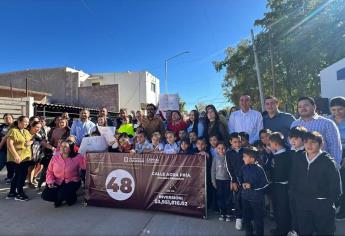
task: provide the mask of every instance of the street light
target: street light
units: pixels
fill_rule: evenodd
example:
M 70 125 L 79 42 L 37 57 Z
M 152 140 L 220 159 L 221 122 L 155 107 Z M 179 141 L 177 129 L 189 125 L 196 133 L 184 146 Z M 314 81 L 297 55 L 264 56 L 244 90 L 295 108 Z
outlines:
M 168 94 L 168 74 L 167 76 L 168 68 L 168 61 L 172 60 L 172 59 L 182 55 L 185 54 L 191 53 L 189 51 L 185 51 L 180 53 L 179 53 L 174 56 L 171 57 L 165 60 L 165 93 Z

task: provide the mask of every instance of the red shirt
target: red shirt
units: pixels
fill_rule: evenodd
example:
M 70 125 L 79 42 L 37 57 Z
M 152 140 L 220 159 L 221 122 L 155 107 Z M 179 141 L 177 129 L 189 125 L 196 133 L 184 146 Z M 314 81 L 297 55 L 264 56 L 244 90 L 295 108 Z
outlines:
M 167 128 L 170 132 L 171 131 L 175 132 L 176 135 L 176 139 L 179 140 L 179 131 L 184 130 L 188 129 L 187 128 L 187 124 L 182 119 L 180 122 L 173 124 L 174 123 L 169 123 Z

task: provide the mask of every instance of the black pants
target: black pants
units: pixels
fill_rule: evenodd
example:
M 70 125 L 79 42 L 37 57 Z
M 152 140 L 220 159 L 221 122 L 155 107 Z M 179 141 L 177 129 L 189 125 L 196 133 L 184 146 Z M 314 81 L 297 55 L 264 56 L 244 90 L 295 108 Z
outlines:
M 273 207 L 275 219 L 277 226 L 277 230 L 276 235 L 282 235 L 286 236 L 289 231 L 290 231 L 291 227 L 291 220 L 289 204 L 288 184 L 280 184 L 274 183 L 272 186 L 272 195 Z
M 342 185 L 343 194 L 340 197 L 339 201 L 340 211 L 341 213 L 345 213 L 345 168 L 341 168 L 340 171 L 340 173 Z
M 19 164 L 18 164 L 14 162 L 9 162 L 9 163 L 14 171 L 14 177 L 13 177 L 11 182 L 10 193 L 16 193 L 21 194 L 23 193 L 23 189 L 28 172 L 29 162 L 22 162 Z
M 65 200 L 69 205 L 73 204 L 77 201 L 77 197 L 76 193 L 79 188 L 81 184 L 80 181 L 78 182 L 72 182 L 66 183 L 64 182 L 60 185 L 58 185 L 54 188 L 50 188 L 47 186 L 43 191 L 41 196 L 43 200 L 57 203 L 61 203 Z
M 312 235 L 314 232 L 317 235 L 334 235 L 335 229 L 335 209 L 332 204 L 327 200 L 317 200 L 317 204 L 315 204 L 315 209 L 309 210 L 302 210 L 301 208 L 297 208 L 296 214 L 299 228 L 299 235 L 303 236 L 304 235 Z
M 231 192 L 230 187 L 231 180 L 216 180 L 216 190 L 217 202 L 220 212 L 221 215 L 230 215 L 232 212 L 232 196 Z
M 242 199 L 243 213 L 243 225 L 247 236 L 252 235 L 254 235 L 253 233 L 253 229 L 252 220 L 254 223 L 255 236 L 256 235 L 264 235 L 264 212 L 265 206 L 264 201 L 250 201 Z
M 11 162 L 6 162 L 7 173 L 7 177 L 8 179 L 12 179 L 14 177 L 15 171 L 13 165 L 11 165 Z
M 239 187 L 237 192 L 234 192 L 233 197 L 234 195 L 234 199 L 235 215 L 236 219 L 242 219 L 242 201 L 241 192 L 241 188 Z
M 292 192 L 289 192 L 289 203 L 291 219 L 291 229 L 297 232 L 297 233 L 299 232 L 298 227 L 298 222 L 296 214 L 297 210 L 296 204 L 296 200 L 295 197 Z

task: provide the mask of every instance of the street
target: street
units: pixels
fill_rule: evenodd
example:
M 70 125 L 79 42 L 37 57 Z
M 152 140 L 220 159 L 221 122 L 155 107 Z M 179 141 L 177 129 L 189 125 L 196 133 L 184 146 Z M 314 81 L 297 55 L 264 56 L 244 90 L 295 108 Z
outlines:
M 37 191 L 30 189 L 25 189 L 31 200 L 27 202 L 22 202 L 4 199 L 10 187 L 1 181 L 0 188 L 0 217 L 2 224 L 0 228 L 0 235 L 161 235 L 244 235 L 244 231 L 235 231 L 234 222 L 222 222 L 218 221 L 218 214 L 211 212 L 207 220 L 164 213 L 156 212 L 149 212 L 140 210 L 103 208 L 89 206 L 85 207 L 82 203 L 82 197 L 79 197 L 77 204 L 71 207 L 64 205 L 59 208 L 54 208 L 53 203 L 45 202 L 41 199 Z M 343 222 L 337 222 L 337 235 L 344 235 L 345 231 L 345 221 Z M 267 233 L 274 225 L 271 220 L 266 220 L 265 229 Z M 5 177 L 5 171 L 1 171 L 0 177 L 2 181 Z

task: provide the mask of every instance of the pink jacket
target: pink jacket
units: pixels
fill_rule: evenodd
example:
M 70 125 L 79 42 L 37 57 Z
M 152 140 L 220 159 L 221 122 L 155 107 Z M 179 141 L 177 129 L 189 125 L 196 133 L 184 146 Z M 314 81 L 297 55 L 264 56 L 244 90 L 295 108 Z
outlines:
M 64 183 L 73 182 L 79 182 L 80 180 L 80 170 L 82 169 L 86 169 L 86 165 L 84 156 L 80 155 L 80 154 L 73 158 L 65 158 L 65 159 L 59 154 L 53 156 L 48 167 L 47 173 L 46 176 L 46 183 L 49 184 L 54 184 L 61 185 L 64 180 L 66 182 Z

